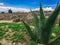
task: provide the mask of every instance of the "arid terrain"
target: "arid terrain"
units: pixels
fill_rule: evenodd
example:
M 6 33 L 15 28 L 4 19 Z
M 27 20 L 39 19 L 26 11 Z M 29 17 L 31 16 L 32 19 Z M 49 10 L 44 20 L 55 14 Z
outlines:
M 13 20 L 19 19 L 20 21 L 23 20 L 27 22 L 32 22 L 33 20 L 33 18 L 31 14 L 33 13 L 29 12 L 27 13 L 0 13 L 0 22 L 13 22 Z M 50 12 L 45 11 L 45 15 L 47 19 L 49 15 L 50 17 L 50 14 L 53 12 L 49 11 Z M 38 16 L 39 19 L 39 11 L 34 11 Z M 58 18 L 59 20 L 60 17 L 60 12 Z M 58 22 L 58 21 L 57 20 L 57 22 Z

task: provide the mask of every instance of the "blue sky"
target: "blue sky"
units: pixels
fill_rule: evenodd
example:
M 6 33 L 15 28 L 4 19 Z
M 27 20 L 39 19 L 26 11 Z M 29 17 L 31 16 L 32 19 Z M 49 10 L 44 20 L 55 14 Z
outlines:
M 0 0 L 0 3 L 4 3 L 6 6 L 10 6 L 19 7 L 31 8 L 35 8 L 39 7 L 39 3 L 41 2 L 45 8 L 48 4 L 51 8 L 51 5 L 53 7 L 57 4 L 58 0 Z
M 30 8 L 34 9 L 35 8 L 39 8 L 40 2 L 41 2 L 44 8 L 49 7 L 55 8 L 58 1 L 59 0 L 0 0 L 0 3 L 3 3 L 4 6 L 6 6 L 18 8 L 25 8 L 30 9 Z

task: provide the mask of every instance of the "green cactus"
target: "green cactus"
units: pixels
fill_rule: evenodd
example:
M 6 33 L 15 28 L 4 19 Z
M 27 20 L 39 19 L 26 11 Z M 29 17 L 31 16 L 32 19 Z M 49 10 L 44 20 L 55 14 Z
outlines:
M 45 19 L 44 12 L 43 11 L 41 3 L 40 6 L 40 19 L 38 21 L 38 19 L 37 15 L 33 12 L 31 10 L 34 22 L 34 28 L 35 26 L 34 34 L 32 31 L 28 24 L 27 24 L 23 21 L 24 24 L 28 32 L 31 37 L 32 40 L 36 43 L 38 44 L 36 45 L 38 45 L 39 42 L 39 44 L 48 45 L 52 45 L 50 44 L 54 43 L 54 41 L 58 39 L 60 36 L 60 35 L 54 39 L 51 40 L 50 38 L 52 30 L 53 27 L 56 19 L 60 10 L 60 5 L 58 5 L 54 11 L 52 13 L 46 21 Z M 39 21 L 40 20 L 40 23 Z

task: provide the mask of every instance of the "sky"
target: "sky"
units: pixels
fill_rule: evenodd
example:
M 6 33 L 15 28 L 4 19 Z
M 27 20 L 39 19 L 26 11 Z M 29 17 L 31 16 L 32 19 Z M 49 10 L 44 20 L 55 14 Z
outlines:
M 52 10 L 55 8 L 58 1 L 59 0 L 0 0 L 0 11 L 7 11 L 8 9 L 12 9 L 14 11 L 19 11 L 24 12 L 22 11 L 27 12 L 31 11 L 30 10 L 30 9 L 35 10 L 39 10 L 39 6 L 41 2 L 42 3 L 43 9 L 44 10 L 49 10 L 47 11 Z

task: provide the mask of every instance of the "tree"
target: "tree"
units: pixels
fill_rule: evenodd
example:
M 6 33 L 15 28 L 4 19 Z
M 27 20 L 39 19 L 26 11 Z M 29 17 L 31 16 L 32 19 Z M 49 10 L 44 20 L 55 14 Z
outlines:
M 12 13 L 12 10 L 10 9 L 9 8 L 8 13 Z

